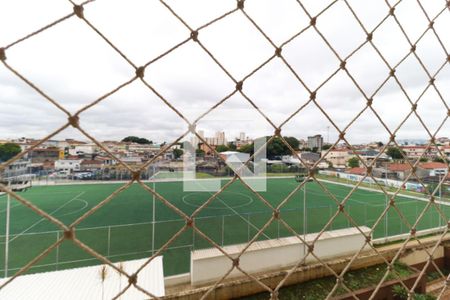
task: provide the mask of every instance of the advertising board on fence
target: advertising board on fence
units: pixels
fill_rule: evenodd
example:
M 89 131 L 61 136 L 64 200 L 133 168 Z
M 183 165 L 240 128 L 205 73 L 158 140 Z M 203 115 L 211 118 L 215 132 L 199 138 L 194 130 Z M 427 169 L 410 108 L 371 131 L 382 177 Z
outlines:
M 398 188 L 400 187 L 404 189 L 416 192 L 424 192 L 424 188 L 422 184 L 418 183 L 414 183 L 408 182 L 405 184 L 401 181 L 397 180 L 380 178 L 375 178 L 377 182 L 381 185 Z M 375 183 L 372 177 L 365 177 L 360 175 L 348 174 L 343 172 L 329 171 L 319 171 L 319 173 L 324 175 L 331 176 L 356 182 L 360 181 L 363 177 L 363 182 L 372 184 Z

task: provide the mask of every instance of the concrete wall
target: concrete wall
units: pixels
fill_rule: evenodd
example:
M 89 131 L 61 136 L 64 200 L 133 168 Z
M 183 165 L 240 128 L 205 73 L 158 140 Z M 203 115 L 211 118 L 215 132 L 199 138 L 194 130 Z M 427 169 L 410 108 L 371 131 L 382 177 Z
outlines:
M 256 273 L 277 270 L 291 266 L 302 260 L 305 254 L 305 246 L 297 237 L 289 237 L 280 239 L 256 242 L 251 245 L 240 258 L 239 266 L 248 273 Z M 232 267 L 232 261 L 216 249 L 204 249 L 191 252 L 191 285 L 196 286 L 217 281 Z M 351 254 L 360 250 L 366 240 L 356 228 L 343 229 L 325 232 L 315 244 L 314 253 L 322 259 L 327 259 Z M 234 258 L 244 249 L 245 244 L 229 246 L 224 247 L 224 251 Z M 246 276 L 235 268 L 226 279 Z M 318 234 L 310 234 L 306 236 L 307 243 L 315 239 Z M 317 261 L 314 257 L 310 255 L 306 258 L 306 262 Z M 366 227 L 362 227 L 363 232 L 367 233 L 371 230 Z
M 351 255 L 325 261 L 328 267 L 325 267 L 318 262 L 299 267 L 288 277 L 284 285 L 286 286 L 332 275 L 329 269 L 330 268 L 339 274 L 345 268 L 352 258 Z M 242 277 L 238 279 L 226 280 L 222 283 L 218 285 L 208 298 L 209 299 L 221 300 L 232 299 L 250 295 L 266 291 L 263 287 L 248 277 Z M 377 246 L 377 252 L 370 250 L 361 253 L 351 264 L 350 270 L 355 270 L 379 264 L 385 263 L 385 260 L 390 261 L 397 256 L 400 248 L 402 248 L 402 243 Z M 411 264 L 420 270 L 426 262 L 426 258 L 424 246 L 430 253 L 440 236 L 437 236 L 420 238 L 420 243 L 412 239 L 400 255 L 400 261 Z M 193 300 L 200 299 L 211 286 L 193 287 L 188 284 L 184 285 L 173 287 L 166 286 L 166 296 L 162 299 Z M 450 270 L 450 233 L 444 237 L 443 241 L 436 251 L 434 257 L 434 262 L 441 268 L 445 266 Z M 286 269 L 280 269 L 273 272 L 262 273 L 253 275 L 271 288 L 275 288 L 286 275 Z M 430 263 L 429 270 L 434 271 Z M 384 294 L 380 289 L 379 294 Z

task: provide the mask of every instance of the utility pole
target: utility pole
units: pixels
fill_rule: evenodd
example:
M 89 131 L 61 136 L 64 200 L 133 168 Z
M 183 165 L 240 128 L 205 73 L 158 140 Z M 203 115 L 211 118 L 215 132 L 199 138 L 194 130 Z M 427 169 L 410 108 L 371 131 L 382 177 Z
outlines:
M 153 193 L 152 197 L 153 201 L 152 206 L 152 255 L 154 254 L 155 248 L 155 244 L 154 246 L 155 240 L 155 215 L 156 217 L 155 208 L 155 196 Z M 155 176 L 154 178 L 155 172 L 155 167 L 156 166 L 152 165 L 153 171 L 152 177 L 153 185 L 153 189 L 155 192 Z
M 6 235 L 5 246 L 5 260 L 4 267 L 5 265 L 4 273 L 4 277 L 7 278 L 8 272 L 9 251 L 9 246 L 10 220 L 10 195 L 11 194 L 7 193 L 7 198 L 6 217 L 6 230 L 5 237 Z M 11 182 L 12 181 L 8 180 L 8 190 L 10 190 L 11 186 Z
M 327 126 L 327 143 L 328 145 L 330 141 L 329 140 L 329 134 L 330 126 Z
M 386 207 L 388 207 L 388 194 L 387 196 L 388 188 L 388 169 L 386 166 L 385 179 L 386 192 L 385 199 Z M 386 212 L 385 219 L 385 238 L 387 238 L 388 234 L 388 211 L 389 213 L 388 209 Z

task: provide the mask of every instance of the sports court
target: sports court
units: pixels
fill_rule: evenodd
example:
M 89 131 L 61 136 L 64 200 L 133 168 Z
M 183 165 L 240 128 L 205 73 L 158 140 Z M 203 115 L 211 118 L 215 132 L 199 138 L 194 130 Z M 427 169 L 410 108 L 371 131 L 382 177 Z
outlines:
M 134 184 L 77 226 L 76 236 L 91 248 L 115 262 L 148 257 L 170 239 L 185 223 L 180 216 L 137 184 Z M 235 182 L 198 215 L 195 221 L 199 229 L 220 245 L 227 245 L 247 242 L 272 216 L 271 210 L 240 182 Z M 19 194 L 68 225 L 108 196 L 125 183 L 110 183 L 35 186 Z M 59 238 L 62 233 L 57 227 L 11 198 L 8 276 L 13 274 Z M 339 207 L 316 182 L 307 182 L 305 192 L 302 188 L 281 208 L 281 217 L 299 234 L 319 232 Z M 162 175 L 147 184 L 185 213 L 190 214 L 211 196 L 213 192 L 183 192 L 183 182 L 173 176 Z M 191 250 L 212 247 L 201 237 L 188 229 L 176 239 L 164 253 L 164 276 L 189 272 L 189 256 Z M 358 225 L 372 226 L 385 208 L 386 196 L 378 192 L 358 189 L 350 197 L 345 208 Z M 68 241 L 65 242 L 32 267 L 31 272 L 37 272 L 98 264 L 97 260 Z M 292 177 L 286 178 L 268 178 L 267 191 L 259 193 L 274 206 L 280 204 L 299 183 Z M 374 238 L 410 232 L 409 228 L 392 208 L 375 229 Z M 399 196 L 396 199 L 397 207 L 412 225 L 426 205 L 426 201 Z M 5 234 L 6 196 L 0 197 L 0 275 L 4 276 L 5 262 Z M 443 224 L 437 210 L 432 205 L 420 222 L 417 230 L 436 227 Z M 270 239 L 293 235 L 282 225 L 275 220 L 258 239 Z M 329 192 L 339 200 L 345 199 L 352 187 L 323 182 Z M 340 214 L 328 229 L 338 229 L 352 226 L 346 217 Z M 450 207 L 442 204 L 442 210 L 450 216 Z M 304 226 L 304 203 L 306 203 L 306 230 Z M 223 179 L 222 185 L 230 179 Z M 153 201 L 156 213 L 153 214 Z

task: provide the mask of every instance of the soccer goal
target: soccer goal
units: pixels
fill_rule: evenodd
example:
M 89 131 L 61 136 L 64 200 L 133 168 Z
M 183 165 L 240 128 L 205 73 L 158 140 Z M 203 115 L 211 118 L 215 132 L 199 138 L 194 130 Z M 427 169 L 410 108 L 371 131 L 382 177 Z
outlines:
M 306 181 L 310 182 L 308 181 L 313 181 L 313 179 L 308 177 L 308 174 L 306 170 L 303 170 L 299 172 L 295 175 L 295 180 L 300 183 L 304 181 L 307 178 L 309 179 Z
M 2 184 L 8 187 L 13 191 L 15 191 L 20 192 L 25 191 L 31 187 L 32 186 L 32 182 L 31 179 L 23 179 L 15 178 L 13 179 L 9 179 L 5 180 L 5 179 L 1 181 L 1 185 Z

